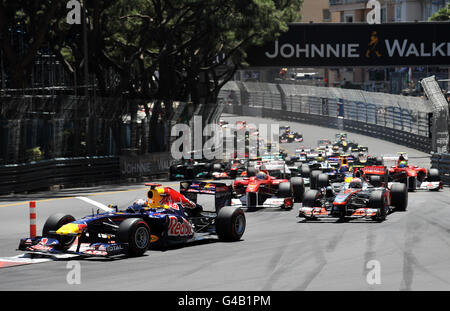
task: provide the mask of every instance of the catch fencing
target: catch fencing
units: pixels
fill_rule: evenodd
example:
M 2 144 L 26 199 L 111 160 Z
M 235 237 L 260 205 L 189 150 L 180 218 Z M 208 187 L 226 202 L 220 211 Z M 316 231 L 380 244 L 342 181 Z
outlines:
M 111 183 L 120 179 L 120 170 L 119 157 L 113 156 L 105 157 L 88 157 L 66 158 L 58 158 L 33 162 L 17 164 L 12 164 L 0 166 L 0 194 L 8 194 L 16 192 L 21 192 L 39 190 L 47 190 L 55 185 L 67 187 L 76 186 L 84 186 L 97 183 Z
M 431 158 L 431 167 L 439 169 L 441 179 L 445 185 L 450 185 L 450 154 L 446 153 L 440 153 L 442 154 L 434 153 Z
M 354 132 L 378 138 L 427 152 L 432 151 L 433 145 L 432 141 L 434 128 L 432 117 L 435 111 L 433 105 L 426 98 L 369 92 L 360 90 L 287 84 L 277 84 L 254 82 L 229 81 L 220 91 L 219 97 L 225 104 L 224 112 L 242 115 L 265 117 L 288 121 L 294 121 L 334 128 L 344 131 Z
M 153 103 L 146 100 L 121 98 L 91 98 L 60 95 L 56 96 L 0 96 L 0 194 L 45 189 L 54 185 L 66 186 L 85 185 L 92 183 L 117 182 L 122 178 L 127 178 L 134 173 L 147 176 L 158 175 L 164 170 L 168 171 L 167 156 L 170 121 L 175 117 L 183 114 L 185 103 L 173 103 L 172 115 L 167 115 L 166 109 L 159 109 L 154 122 L 151 122 Z M 152 165 L 141 165 L 141 156 L 148 160 L 148 155 L 167 151 L 164 157 L 152 157 Z M 121 170 L 121 155 L 126 168 Z M 145 104 L 148 109 L 145 113 Z

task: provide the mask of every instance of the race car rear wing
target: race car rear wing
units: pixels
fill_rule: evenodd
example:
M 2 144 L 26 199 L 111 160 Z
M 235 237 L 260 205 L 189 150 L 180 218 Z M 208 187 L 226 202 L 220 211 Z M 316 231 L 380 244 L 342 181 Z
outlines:
M 210 182 L 198 181 L 192 180 L 194 181 L 184 181 L 180 182 L 180 193 L 192 201 L 197 203 L 198 197 L 199 194 L 214 195 L 215 199 L 215 209 L 217 213 L 222 207 L 231 205 L 232 193 L 232 188 L 225 183 L 215 182 Z

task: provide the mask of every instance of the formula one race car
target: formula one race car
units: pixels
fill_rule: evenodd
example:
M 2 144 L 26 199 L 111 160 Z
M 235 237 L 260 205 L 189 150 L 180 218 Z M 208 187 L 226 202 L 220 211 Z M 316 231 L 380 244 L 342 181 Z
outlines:
M 305 193 L 302 206 L 299 210 L 299 217 L 309 220 L 326 217 L 338 218 L 341 221 L 348 218 L 366 218 L 378 221 L 383 221 L 388 213 L 395 209 L 404 211 L 407 207 L 408 199 L 408 193 L 405 185 L 400 183 L 392 184 L 390 190 L 384 183 L 379 187 L 372 186 L 364 175 L 360 174 L 358 178 L 351 178 L 337 187 L 332 186 L 322 187 L 320 189 L 309 190 Z
M 192 159 L 184 159 L 170 166 L 169 173 L 170 171 L 170 180 L 181 180 L 192 179 L 207 178 L 211 177 L 211 170 L 212 166 L 211 163 L 204 161 L 197 161 L 191 158 Z
M 393 159 L 397 161 L 396 165 L 389 167 L 388 171 L 389 173 L 389 180 L 391 181 L 405 183 L 409 191 L 422 190 L 438 191 L 438 190 L 443 188 L 443 184 L 441 180 L 439 170 L 435 168 L 427 169 L 416 166 L 410 165 L 408 163 L 408 157 L 406 153 L 398 153 L 401 154 L 397 157 L 393 157 L 385 156 L 383 158 L 384 161 L 394 160 Z
M 282 143 L 302 142 L 303 140 L 303 135 L 300 133 L 292 131 L 291 130 L 289 126 L 284 126 L 286 127 L 280 127 L 280 131 L 279 142 Z
M 42 232 L 42 236 L 21 239 L 18 249 L 23 251 L 51 255 L 66 253 L 84 256 L 97 256 L 106 257 L 118 255 L 142 256 L 151 245 L 158 245 L 165 247 L 171 244 L 185 243 L 217 236 L 220 240 L 235 241 L 239 240 L 245 231 L 246 221 L 245 215 L 242 209 L 230 206 L 232 193 L 231 188 L 223 183 L 210 183 L 194 181 L 180 183 L 180 193 L 169 187 L 162 187 L 158 184 L 147 183 L 150 188 L 147 193 L 148 201 L 138 200 L 125 210 L 119 211 L 117 207 L 106 206 L 98 202 L 85 198 L 81 199 L 104 210 L 105 212 L 90 215 L 77 220 L 73 216 L 60 213 L 50 216 L 45 223 Z M 196 202 L 199 194 L 215 195 L 215 212 L 205 212 L 201 205 Z
M 304 192 L 304 183 L 302 177 L 293 177 L 289 180 L 284 178 L 277 178 L 269 175 L 264 166 L 261 166 L 259 172 L 254 177 L 237 178 L 233 185 L 234 193 L 238 197 L 232 200 L 232 205 L 238 206 L 255 207 L 279 207 L 288 209 L 292 209 L 294 201 L 301 202 Z

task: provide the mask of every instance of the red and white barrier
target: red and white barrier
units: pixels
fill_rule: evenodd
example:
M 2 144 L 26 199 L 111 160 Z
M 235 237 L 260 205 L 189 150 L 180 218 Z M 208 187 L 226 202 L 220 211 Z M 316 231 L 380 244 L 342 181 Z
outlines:
M 36 237 L 36 202 L 34 201 L 30 201 L 29 205 L 30 213 L 30 236 L 31 238 Z

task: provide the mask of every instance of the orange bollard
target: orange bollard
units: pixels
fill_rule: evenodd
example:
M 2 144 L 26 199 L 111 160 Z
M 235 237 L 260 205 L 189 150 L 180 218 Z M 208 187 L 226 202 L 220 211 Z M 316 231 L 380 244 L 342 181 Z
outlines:
M 36 237 L 36 202 L 34 201 L 30 201 L 29 205 L 30 211 L 30 237 L 32 238 Z

